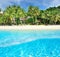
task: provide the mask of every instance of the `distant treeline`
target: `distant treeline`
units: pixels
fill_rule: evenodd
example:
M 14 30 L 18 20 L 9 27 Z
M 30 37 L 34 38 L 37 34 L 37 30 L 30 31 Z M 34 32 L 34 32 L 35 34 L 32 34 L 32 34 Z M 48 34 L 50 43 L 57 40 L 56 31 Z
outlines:
M 26 11 L 19 6 L 13 5 L 8 7 L 2 12 L 0 8 L 0 25 L 20 25 L 25 24 L 29 25 L 27 24 L 32 25 L 43 25 L 41 24 L 46 25 L 55 25 L 56 23 L 56 25 L 60 24 L 60 6 L 56 7 L 51 7 L 45 10 L 41 10 L 37 7 L 33 6 L 29 6 L 28 9 L 28 11 Z

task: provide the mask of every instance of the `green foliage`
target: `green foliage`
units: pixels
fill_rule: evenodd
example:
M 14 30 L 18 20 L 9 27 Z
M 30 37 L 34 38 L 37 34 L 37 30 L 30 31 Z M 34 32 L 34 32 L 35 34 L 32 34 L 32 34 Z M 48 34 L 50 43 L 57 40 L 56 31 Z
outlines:
M 0 15 L 0 24 L 1 26 L 3 22 L 3 18 L 1 14 Z
M 21 24 L 20 23 L 20 22 L 19 18 L 15 18 L 17 19 L 15 20 L 17 25 Z
M 22 24 L 28 24 L 32 25 L 35 24 L 33 25 L 37 24 L 35 25 L 40 24 L 53 24 L 51 25 L 56 24 L 60 24 L 60 6 L 56 7 L 51 7 L 45 10 L 41 10 L 37 7 L 33 6 L 29 6 L 28 9 L 28 11 L 27 12 L 23 10 L 20 6 L 13 5 L 8 7 L 4 10 L 3 14 L 0 13 L 0 21 L 0 25 L 10 25 L 14 24 L 17 25 L 21 24 L 22 21 Z M 20 20 L 20 19 L 24 19 L 25 20 Z M 0 12 L 2 11 L 0 8 Z M 29 17 L 29 18 L 28 19 L 28 17 Z
M 8 18 L 6 18 L 8 22 L 8 20 L 11 21 L 12 24 L 12 19 L 15 19 L 16 21 L 16 24 L 20 23 L 18 19 L 22 17 L 25 17 L 26 15 L 25 11 L 21 8 L 18 6 L 12 5 L 14 6 L 11 6 L 7 7 L 5 11 L 4 12 L 4 16 Z M 18 20 L 16 20 L 16 19 L 17 19 Z
M 26 24 L 28 24 L 32 25 L 33 23 L 33 18 L 29 18 L 26 20 Z
M 33 18 L 33 22 L 34 24 L 37 20 L 37 16 L 41 15 L 40 14 L 40 11 L 38 7 L 30 6 L 29 5 L 28 12 L 28 16 L 32 17 Z

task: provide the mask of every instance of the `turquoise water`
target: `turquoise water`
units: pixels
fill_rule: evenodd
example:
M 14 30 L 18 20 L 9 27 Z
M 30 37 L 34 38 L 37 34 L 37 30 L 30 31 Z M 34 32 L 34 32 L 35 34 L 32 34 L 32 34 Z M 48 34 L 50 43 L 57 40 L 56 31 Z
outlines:
M 27 31 L 29 30 L 23 31 L 24 30 L 20 31 L 18 30 L 14 31 L 16 30 L 12 30 L 8 31 L 10 30 L 7 30 L 3 31 L 5 30 L 0 30 L 0 57 L 60 57 L 60 30 L 35 30 L 37 31 L 33 30 L 31 30 Z

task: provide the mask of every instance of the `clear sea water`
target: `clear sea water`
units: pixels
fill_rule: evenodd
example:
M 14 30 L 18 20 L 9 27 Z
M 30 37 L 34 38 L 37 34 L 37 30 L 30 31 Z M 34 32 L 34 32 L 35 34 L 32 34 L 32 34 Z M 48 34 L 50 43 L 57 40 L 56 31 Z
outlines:
M 0 30 L 0 57 L 60 57 L 60 30 Z

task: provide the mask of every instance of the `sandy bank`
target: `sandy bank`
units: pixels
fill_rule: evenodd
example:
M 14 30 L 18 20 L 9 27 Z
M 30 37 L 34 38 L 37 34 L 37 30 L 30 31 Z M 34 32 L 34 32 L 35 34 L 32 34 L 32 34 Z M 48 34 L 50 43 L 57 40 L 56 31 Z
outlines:
M 0 26 L 0 30 L 39 30 L 52 29 L 60 29 L 60 25 L 20 25 L 18 26 Z

